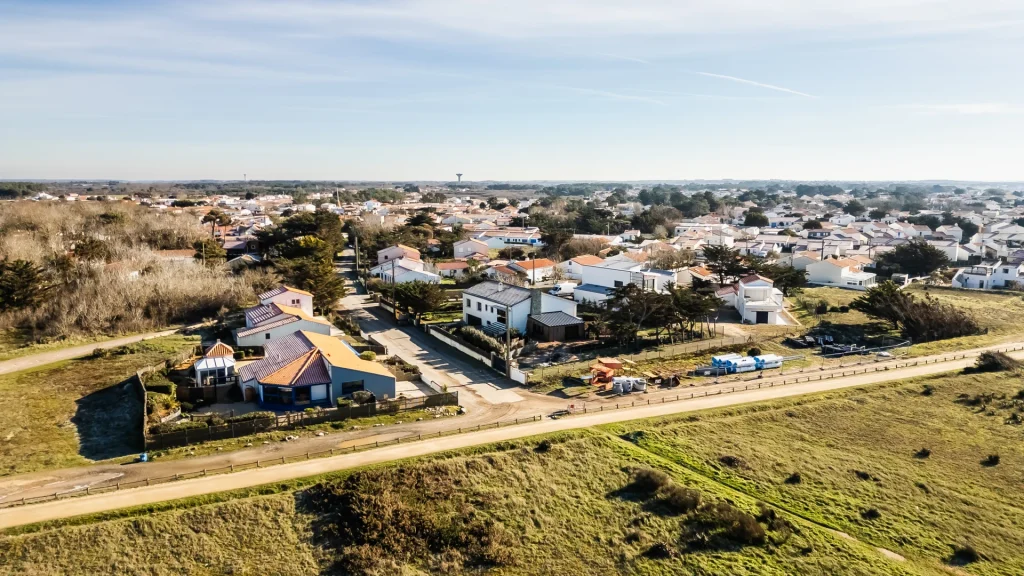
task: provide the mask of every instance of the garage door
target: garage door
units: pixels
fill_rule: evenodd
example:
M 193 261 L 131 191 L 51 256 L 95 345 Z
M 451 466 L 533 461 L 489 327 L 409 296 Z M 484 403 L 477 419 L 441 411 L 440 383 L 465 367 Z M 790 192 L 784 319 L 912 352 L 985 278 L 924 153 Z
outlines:
M 325 400 L 327 397 L 327 385 L 315 385 L 311 387 L 311 400 L 315 402 Z
M 769 313 L 767 312 L 758 311 L 756 314 L 756 324 L 764 324 L 768 323 L 769 317 Z

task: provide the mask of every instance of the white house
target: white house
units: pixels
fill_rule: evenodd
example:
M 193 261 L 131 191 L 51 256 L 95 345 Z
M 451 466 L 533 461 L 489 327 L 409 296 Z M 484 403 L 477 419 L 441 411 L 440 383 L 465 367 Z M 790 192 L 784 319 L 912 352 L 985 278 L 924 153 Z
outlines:
M 464 261 L 454 261 L 434 264 L 438 274 L 442 277 L 449 278 L 461 278 L 467 274 L 469 267 L 468 263 Z
M 862 271 L 860 262 L 848 258 L 836 259 L 827 258 L 827 259 L 811 263 L 806 266 L 806 271 L 808 283 L 817 285 L 832 286 L 855 290 L 865 291 L 876 284 L 876 274 Z
M 203 356 L 193 366 L 194 378 L 199 385 L 214 385 L 224 383 L 235 375 L 235 365 L 234 352 L 232 348 L 219 340 L 213 345 L 206 349 Z
M 976 289 L 983 290 L 997 288 L 1007 288 L 1024 285 L 1024 264 L 1012 265 L 1001 261 L 960 268 L 954 276 L 951 283 L 953 288 Z
M 297 331 L 306 331 L 327 335 L 331 334 L 331 323 L 321 318 L 315 318 L 300 308 L 271 302 L 267 305 L 262 304 L 245 310 L 246 327 L 235 330 L 236 344 L 241 347 L 251 347 L 264 346 L 268 341 L 286 336 Z
M 421 260 L 420 252 L 414 248 L 400 244 L 386 248 L 382 250 L 378 251 L 378 264 L 398 258 L 403 258 L 415 260 Z
M 523 248 L 528 247 L 537 248 L 545 246 L 541 239 L 541 234 L 538 228 L 526 228 L 522 229 L 488 230 L 480 232 L 474 238 L 486 243 L 490 249 L 501 249 L 511 247 L 518 247 Z
M 499 336 L 505 334 L 507 318 L 508 325 L 526 335 L 529 317 L 562 312 L 577 321 L 576 317 L 577 305 L 574 301 L 551 295 L 539 290 L 530 290 L 496 282 L 487 281 L 473 286 L 463 292 L 463 323 L 472 326 L 478 326 L 490 335 Z
M 525 334 L 527 327 L 527 320 L 531 310 L 531 290 L 500 283 L 487 281 L 470 287 L 463 292 L 463 322 L 470 326 L 479 326 L 493 333 L 503 333 L 507 324 Z
M 606 260 L 598 264 L 582 266 L 582 284 L 574 289 L 574 300 L 578 302 L 588 302 L 598 304 L 610 298 L 612 290 L 629 284 L 633 284 L 650 291 L 665 292 L 667 285 L 678 281 L 677 274 L 671 271 L 652 269 L 645 269 L 645 264 L 627 258 L 622 260 Z
M 383 262 L 371 268 L 369 272 L 372 277 L 382 277 L 384 272 L 389 272 L 394 268 L 403 268 L 410 270 L 423 271 L 426 265 L 421 260 L 402 257 Z
M 391 267 L 386 266 L 381 269 L 379 276 L 385 283 L 405 283 L 419 281 L 432 284 L 440 284 L 440 275 L 420 269 L 409 268 L 399 265 Z
M 583 266 L 588 265 L 596 265 L 605 261 L 598 256 L 590 255 L 582 255 L 557 264 L 557 266 L 565 277 L 571 279 L 582 280 Z
M 524 273 L 528 281 L 533 284 L 539 281 L 543 281 L 553 274 L 556 263 L 549 259 L 542 258 L 540 259 L 529 259 L 510 263 L 508 267 L 513 270 Z
M 471 258 L 479 260 L 489 258 L 489 247 L 487 243 L 477 239 L 469 238 L 471 239 L 462 240 L 454 243 L 454 257 L 457 259 L 467 259 Z
M 310 292 L 283 285 L 258 295 L 258 299 L 261 305 L 265 306 L 276 303 L 294 308 L 298 308 L 307 315 L 313 316 L 313 296 Z
M 776 324 L 783 325 L 787 324 L 784 317 L 784 300 L 782 292 L 774 287 L 772 280 L 758 275 L 752 275 L 742 279 L 735 285 L 723 288 L 718 291 L 717 295 L 725 301 L 727 305 L 734 307 L 739 312 L 743 323 L 752 324 Z

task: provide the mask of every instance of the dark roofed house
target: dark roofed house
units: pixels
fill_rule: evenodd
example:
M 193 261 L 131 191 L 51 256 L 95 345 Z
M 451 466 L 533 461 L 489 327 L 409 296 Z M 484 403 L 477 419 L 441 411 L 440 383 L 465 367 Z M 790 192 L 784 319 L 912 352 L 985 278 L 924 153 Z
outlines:
M 565 341 L 583 338 L 585 333 L 583 320 L 563 311 L 556 311 L 539 314 L 531 315 L 528 322 L 529 335 L 533 337 L 547 341 Z

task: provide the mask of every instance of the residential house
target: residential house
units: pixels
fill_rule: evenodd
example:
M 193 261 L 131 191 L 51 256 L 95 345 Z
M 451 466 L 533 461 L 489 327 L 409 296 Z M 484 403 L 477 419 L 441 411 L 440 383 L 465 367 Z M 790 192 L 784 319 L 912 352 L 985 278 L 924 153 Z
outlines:
M 496 337 L 503 336 L 508 326 L 537 338 L 551 340 L 561 337 L 577 338 L 583 335 L 583 321 L 576 317 L 577 304 L 573 301 L 548 294 L 544 291 L 527 289 L 495 282 L 483 282 L 463 291 L 463 323 L 472 326 L 479 326 L 483 331 Z
M 676 272 L 676 284 L 688 287 L 692 285 L 694 279 L 710 282 L 714 280 L 714 276 L 712 272 L 703 266 L 693 266 Z
M 574 301 L 598 304 L 610 298 L 614 289 L 630 284 L 634 284 L 646 290 L 665 292 L 668 284 L 677 282 L 676 272 L 646 268 L 645 264 L 628 259 L 622 260 L 607 259 L 603 263 L 582 266 L 582 284 L 574 289 Z
M 823 260 L 814 262 L 806 266 L 807 279 L 809 284 L 828 286 L 864 291 L 876 285 L 876 274 L 862 271 L 862 262 L 849 258 L 836 259 L 827 258 Z
M 536 228 L 510 228 L 501 230 L 489 230 L 483 231 L 476 235 L 475 239 L 479 240 L 486 243 L 490 249 L 500 249 L 513 247 L 526 248 L 526 247 L 535 248 L 543 247 L 546 244 L 542 243 L 540 230 Z
M 582 280 L 582 270 L 583 266 L 600 264 L 605 260 L 600 257 L 593 255 L 581 255 L 557 264 L 558 269 L 561 271 L 563 276 L 570 279 Z
M 729 306 L 733 307 L 738 311 L 743 323 L 752 324 L 787 324 L 784 315 L 784 300 L 782 292 L 774 287 L 772 280 L 758 275 L 751 275 L 740 280 L 737 284 L 720 289 L 717 294 Z
M 471 239 L 462 240 L 454 243 L 454 257 L 457 259 L 470 259 L 483 260 L 489 258 L 489 247 L 487 243 L 478 239 L 470 238 Z
M 307 331 L 327 335 L 331 333 L 332 324 L 323 318 L 318 318 L 306 313 L 304 309 L 281 304 L 272 301 L 268 304 L 263 304 L 245 310 L 246 327 L 237 329 L 234 333 L 236 344 L 241 347 L 259 347 L 274 339 L 282 337 L 297 331 Z
M 444 278 L 463 278 L 468 272 L 469 266 L 467 262 L 463 261 L 455 261 L 451 262 L 444 262 L 435 264 L 438 275 Z
M 400 244 L 378 251 L 377 258 L 379 264 L 392 260 L 401 258 L 413 260 L 421 260 L 421 254 L 417 249 Z
M 951 284 L 953 288 L 976 289 L 986 290 L 997 288 L 1011 288 L 1024 286 L 1024 264 L 1009 264 L 1000 260 L 995 262 L 984 263 L 959 269 L 953 277 Z
M 276 288 L 258 295 L 258 299 L 261 305 L 269 305 L 273 303 L 280 304 L 300 309 L 309 316 L 313 316 L 313 296 L 310 292 L 287 286 L 282 285 Z
M 395 377 L 381 364 L 361 359 L 355 350 L 340 340 L 331 336 L 307 331 L 299 331 L 268 341 L 264 347 L 264 357 L 239 368 L 239 379 L 244 398 L 248 401 L 257 400 L 262 408 L 278 410 L 300 411 L 308 407 L 330 407 L 336 405 L 337 400 L 358 391 L 370 391 L 378 400 L 394 397 L 396 392 Z
M 539 281 L 543 281 L 552 275 L 555 267 L 556 263 L 549 259 L 542 258 L 540 259 L 529 259 L 510 263 L 508 267 L 513 270 L 521 272 L 525 274 L 528 281 L 533 284 Z

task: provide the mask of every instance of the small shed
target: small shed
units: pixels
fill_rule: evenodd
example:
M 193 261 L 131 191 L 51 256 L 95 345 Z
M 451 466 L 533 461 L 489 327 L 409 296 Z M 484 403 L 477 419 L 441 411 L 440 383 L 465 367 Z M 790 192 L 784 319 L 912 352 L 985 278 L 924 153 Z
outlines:
M 584 336 L 584 320 L 562 311 L 531 315 L 528 319 L 528 333 L 533 337 L 547 341 L 563 341 L 579 339 Z
M 200 385 L 213 385 L 225 383 L 235 377 L 235 365 L 234 352 L 232 348 L 218 340 L 215 344 L 211 346 L 204 352 L 204 356 L 193 365 L 193 371 L 196 382 Z

